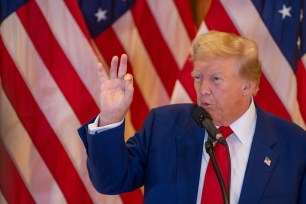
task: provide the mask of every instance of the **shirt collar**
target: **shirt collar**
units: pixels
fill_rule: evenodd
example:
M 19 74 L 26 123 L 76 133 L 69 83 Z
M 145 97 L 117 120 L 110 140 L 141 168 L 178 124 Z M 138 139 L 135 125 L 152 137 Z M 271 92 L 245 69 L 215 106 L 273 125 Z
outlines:
M 252 97 L 252 100 L 248 109 L 240 118 L 230 125 L 230 126 L 234 133 L 240 141 L 243 144 L 247 142 L 253 138 L 249 136 L 251 135 L 253 136 L 255 131 L 256 119 L 257 117 L 255 105 Z

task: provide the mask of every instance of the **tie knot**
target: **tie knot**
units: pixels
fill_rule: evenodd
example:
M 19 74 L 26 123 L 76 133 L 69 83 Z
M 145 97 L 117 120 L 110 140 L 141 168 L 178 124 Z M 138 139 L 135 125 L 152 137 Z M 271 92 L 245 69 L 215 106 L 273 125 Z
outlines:
M 221 133 L 224 138 L 226 138 L 233 133 L 232 129 L 228 126 L 220 126 L 218 129 Z

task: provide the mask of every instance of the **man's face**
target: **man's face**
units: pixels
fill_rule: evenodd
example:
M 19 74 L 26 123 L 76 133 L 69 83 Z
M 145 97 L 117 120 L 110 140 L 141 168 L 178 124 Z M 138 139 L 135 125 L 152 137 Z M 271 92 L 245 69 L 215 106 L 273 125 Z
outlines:
M 194 62 L 194 69 L 192 73 L 194 80 L 194 84 L 197 95 L 197 101 L 198 105 L 206 109 L 213 119 L 214 125 L 223 125 L 225 126 L 229 125 L 243 115 L 243 113 L 249 108 L 254 83 L 239 76 L 235 61 L 237 59 L 229 58 L 221 58 L 208 61 L 198 61 Z

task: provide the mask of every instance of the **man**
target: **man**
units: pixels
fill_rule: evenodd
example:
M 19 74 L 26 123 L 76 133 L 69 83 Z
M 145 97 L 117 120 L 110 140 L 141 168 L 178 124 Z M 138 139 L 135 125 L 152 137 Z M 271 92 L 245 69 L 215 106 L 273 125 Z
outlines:
M 215 126 L 228 126 L 234 131 L 226 140 L 230 149 L 231 167 L 230 203 L 306 203 L 306 132 L 296 125 L 265 112 L 259 107 L 254 104 L 253 97 L 257 92 L 260 79 L 260 65 L 256 43 L 242 37 L 226 33 L 212 31 L 197 37 L 193 43 L 191 56 L 194 66 L 192 74 L 197 95 L 197 104 L 205 109 L 211 116 Z M 90 177 L 94 186 L 99 192 L 107 194 L 117 194 L 133 190 L 144 185 L 144 202 L 153 204 L 192 203 L 206 203 L 202 195 L 208 187 L 204 185 L 205 176 L 209 162 L 209 157 L 204 148 L 204 143 L 208 137 L 205 129 L 200 128 L 192 118 L 191 113 L 196 105 L 190 104 L 171 105 L 153 109 L 145 120 L 142 130 L 138 131 L 125 144 L 124 139 L 124 117 L 127 112 L 132 101 L 133 93 L 133 77 L 127 73 L 127 56 L 122 54 L 119 67 L 117 72 L 118 58 L 113 57 L 109 74 L 100 66 L 98 71 L 101 83 L 100 108 L 101 114 L 93 121 L 79 129 L 79 133 L 87 150 L 88 158 L 87 164 Z

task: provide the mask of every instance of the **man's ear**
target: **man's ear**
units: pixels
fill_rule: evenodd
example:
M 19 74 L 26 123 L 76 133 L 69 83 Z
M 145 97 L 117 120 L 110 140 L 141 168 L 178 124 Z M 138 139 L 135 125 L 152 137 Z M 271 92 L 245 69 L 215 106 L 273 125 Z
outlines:
M 243 95 L 252 95 L 253 92 L 255 87 L 255 82 L 250 80 L 246 80 L 244 84 L 243 85 Z

